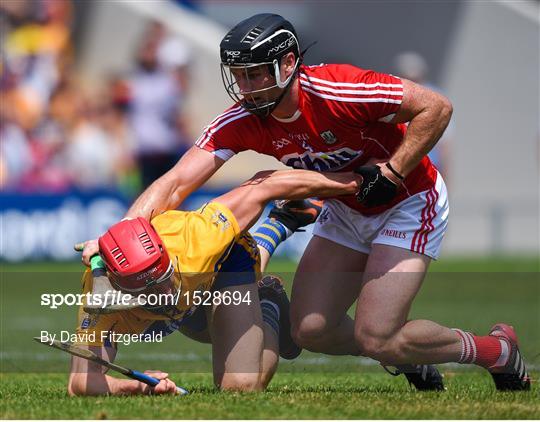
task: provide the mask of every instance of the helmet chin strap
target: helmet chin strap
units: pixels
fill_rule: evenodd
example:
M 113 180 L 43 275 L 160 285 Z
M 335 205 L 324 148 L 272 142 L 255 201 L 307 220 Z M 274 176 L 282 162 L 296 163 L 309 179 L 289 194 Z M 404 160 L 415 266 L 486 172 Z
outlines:
M 274 64 L 276 72 L 276 82 L 278 86 L 284 90 L 276 100 L 267 114 L 271 114 L 279 104 L 280 104 L 284 97 L 289 91 L 292 85 L 293 78 L 297 75 L 299 67 L 301 63 L 301 59 L 299 57 L 296 62 L 294 71 L 291 74 L 284 82 L 281 82 L 281 75 L 279 67 L 276 59 Z
M 276 79 L 276 85 L 280 88 L 285 88 L 289 83 L 293 77 L 295 75 L 299 65 L 300 60 L 299 57 L 296 61 L 295 65 L 295 69 L 291 74 L 286 80 L 282 82 L 281 79 L 280 66 L 277 59 L 274 59 L 273 63 L 274 67 L 274 72 Z
M 291 74 L 285 81 L 281 81 L 281 74 L 279 65 L 278 60 L 275 59 L 273 62 L 276 81 L 276 85 L 284 91 L 278 96 L 274 102 L 258 109 L 248 110 L 252 113 L 260 117 L 267 117 L 273 112 L 283 99 L 291 87 L 293 79 L 297 73 L 301 62 L 301 58 L 299 57 L 296 62 L 294 71 Z

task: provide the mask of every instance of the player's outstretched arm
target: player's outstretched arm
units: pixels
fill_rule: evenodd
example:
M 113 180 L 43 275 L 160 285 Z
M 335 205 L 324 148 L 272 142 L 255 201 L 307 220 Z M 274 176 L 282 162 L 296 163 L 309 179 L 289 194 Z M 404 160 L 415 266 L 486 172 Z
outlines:
M 203 184 L 226 162 L 213 154 L 193 145 L 175 166 L 150 185 L 136 200 L 127 212 L 126 217 L 134 218 L 137 217 L 143 217 L 149 220 L 152 215 L 156 215 L 168 210 L 176 209 L 188 195 Z
M 67 387 L 69 396 L 125 395 L 169 394 L 177 394 L 176 385 L 168 378 L 168 374 L 158 371 L 144 371 L 153 377 L 161 380 L 160 383 L 153 388 L 145 384 L 135 380 L 120 379 L 107 375 L 105 368 L 98 364 L 79 357 L 73 356 L 72 358 L 71 369 Z M 90 346 L 89 349 L 99 356 L 103 357 L 107 357 L 107 360 L 114 360 L 115 351 L 111 348 L 99 347 L 94 347 Z
M 193 146 L 179 161 L 174 167 L 149 186 L 135 201 L 127 212 L 126 217 L 133 218 L 140 216 L 150 220 L 151 216 L 169 210 L 176 209 L 188 195 L 206 182 L 225 162 L 213 154 L 198 147 Z M 85 242 L 82 254 L 82 262 L 89 267 L 90 258 L 100 251 L 96 239 Z
M 305 170 L 282 170 L 278 171 L 261 171 L 240 186 L 214 200 L 227 206 L 235 215 L 241 230 L 247 230 L 256 222 L 268 202 L 275 199 L 302 199 L 314 196 L 323 197 L 352 194 L 357 193 L 362 181 L 362 177 L 352 172 L 342 173 L 321 173 Z

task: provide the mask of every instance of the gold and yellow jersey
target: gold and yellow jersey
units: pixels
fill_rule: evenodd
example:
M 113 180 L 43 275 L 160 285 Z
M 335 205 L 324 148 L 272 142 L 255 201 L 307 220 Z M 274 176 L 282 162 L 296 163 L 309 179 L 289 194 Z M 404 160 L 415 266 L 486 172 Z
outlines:
M 102 333 L 112 331 L 117 334 L 139 334 L 159 331 L 165 336 L 179 328 L 185 319 L 192 315 L 196 307 L 193 306 L 193 292 L 197 291 L 201 292 L 254 282 L 260 277 L 260 258 L 256 243 L 249 233 L 242 233 L 232 212 L 222 204 L 212 202 L 204 205 L 196 211 L 168 211 L 153 218 L 151 223 L 163 241 L 175 269 L 174 280 L 177 290 L 176 305 L 172 311 L 165 314 L 154 312 L 141 308 L 107 314 L 88 314 L 80 306 L 78 322 L 77 337 L 83 339 L 95 339 L 95 341 L 82 341 L 78 344 L 101 346 L 106 343 Z M 83 277 L 83 294 L 92 291 L 92 274 L 88 270 Z

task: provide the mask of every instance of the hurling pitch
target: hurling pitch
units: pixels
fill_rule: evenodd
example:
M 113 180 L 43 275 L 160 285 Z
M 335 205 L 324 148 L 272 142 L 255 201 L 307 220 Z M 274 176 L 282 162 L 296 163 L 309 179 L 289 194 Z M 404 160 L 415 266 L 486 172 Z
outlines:
M 304 351 L 295 361 L 281 361 L 276 375 L 265 393 L 223 393 L 213 389 L 210 347 L 187 339 L 179 333 L 172 334 L 159 344 L 134 344 L 120 349 L 116 363 L 138 370 L 157 369 L 169 372 L 171 379 L 191 392 L 188 396 L 90 397 L 68 398 L 66 388 L 70 358 L 66 353 L 39 345 L 31 339 L 39 335 L 41 329 L 74 331 L 77 307 L 45 309 L 38 300 L 40 291 L 77 293 L 80 288 L 81 267 L 76 264 L 36 264 L 2 265 L 0 285 L 0 416 L 4 419 L 540 419 L 540 283 L 538 258 L 444 259 L 434 264 L 412 308 L 411 318 L 427 318 L 452 327 L 460 327 L 483 335 L 495 322 L 509 322 L 515 327 L 532 382 L 531 392 L 497 392 L 488 373 L 475 367 L 450 364 L 437 366 L 443 374 L 447 392 L 415 392 L 408 384 L 404 376 L 392 377 L 371 359 L 327 356 Z M 286 279 L 289 292 L 294 269 L 293 263 L 275 260 L 268 271 L 280 274 Z

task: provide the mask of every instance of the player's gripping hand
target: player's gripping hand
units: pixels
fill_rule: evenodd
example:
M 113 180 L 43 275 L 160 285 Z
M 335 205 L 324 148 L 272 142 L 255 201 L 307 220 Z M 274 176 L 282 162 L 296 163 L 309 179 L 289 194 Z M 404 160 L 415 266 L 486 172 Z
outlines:
M 78 243 L 74 245 L 74 249 L 79 252 L 82 252 L 82 256 L 81 260 L 86 266 L 90 267 L 90 259 L 95 255 L 99 253 L 98 239 L 94 239 L 84 242 Z
M 353 170 L 364 178 L 357 196 L 357 200 L 366 207 L 374 207 L 386 204 L 392 200 L 397 195 L 398 187 L 403 177 L 396 173 L 392 176 L 383 174 L 381 165 L 372 164 L 374 165 L 365 165 Z M 391 175 L 394 172 L 389 170 Z M 384 166 L 388 166 L 387 162 Z
M 274 206 L 267 216 L 275 219 L 281 223 L 293 232 L 297 231 L 300 228 L 311 224 L 315 222 L 322 210 L 323 201 L 311 198 L 307 199 L 301 200 L 290 200 L 276 201 Z
M 159 384 L 154 387 L 148 386 L 150 385 L 143 384 L 143 393 L 151 395 L 159 395 L 168 394 L 175 395 L 179 394 L 175 383 L 168 378 L 169 374 L 164 372 L 151 370 L 144 371 L 144 373 L 160 380 Z

